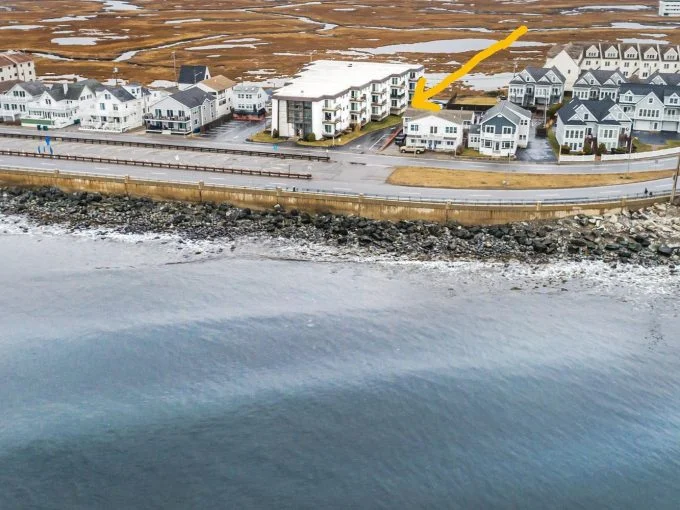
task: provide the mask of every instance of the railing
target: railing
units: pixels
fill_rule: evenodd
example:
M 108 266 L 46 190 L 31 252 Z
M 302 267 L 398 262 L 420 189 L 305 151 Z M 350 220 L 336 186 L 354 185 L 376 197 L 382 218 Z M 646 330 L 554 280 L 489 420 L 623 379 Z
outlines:
M 340 104 L 337 104 L 333 105 L 323 106 L 323 110 L 326 111 L 334 111 L 332 112 L 339 111 L 341 107 L 341 105 Z
M 296 159 L 327 162 L 330 161 L 330 157 L 325 155 L 310 154 L 308 153 L 274 152 L 227 148 L 193 145 L 186 145 L 163 143 L 142 142 L 101 138 L 83 138 L 72 136 L 51 133 L 48 135 L 53 140 L 58 141 L 78 143 L 136 147 L 157 149 L 176 150 L 181 150 L 195 152 L 204 152 L 224 154 L 230 154 L 265 157 L 284 159 Z M 41 135 L 24 133 L 11 133 L 0 130 L 0 137 L 22 139 L 43 140 L 45 135 Z
M 353 102 L 362 102 L 366 100 L 366 95 L 364 94 L 358 97 L 354 97 L 350 98 L 350 101 Z
M 46 159 L 101 163 L 130 166 L 136 166 L 210 172 L 216 172 L 220 173 L 283 178 L 301 179 L 310 180 L 313 176 L 308 173 L 298 173 L 244 169 L 220 167 L 180 164 L 148 161 L 130 160 L 114 158 L 107 158 L 88 156 L 44 154 L 29 152 L 0 149 L 0 155 Z
M 144 116 L 144 120 L 149 121 L 158 121 L 181 122 L 186 122 L 190 120 L 190 117 L 182 116 L 157 116 L 148 114 Z

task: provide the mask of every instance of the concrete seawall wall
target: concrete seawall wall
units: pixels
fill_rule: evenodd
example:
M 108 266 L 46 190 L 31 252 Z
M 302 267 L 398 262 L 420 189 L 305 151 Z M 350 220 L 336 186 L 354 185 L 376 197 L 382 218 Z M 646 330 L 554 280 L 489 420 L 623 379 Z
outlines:
M 659 197 L 645 199 L 608 201 L 582 204 L 543 204 L 539 202 L 528 205 L 481 205 L 418 201 L 404 201 L 328 194 L 206 185 L 202 183 L 167 182 L 133 179 L 127 177 L 105 176 L 5 169 L 0 169 L 0 184 L 6 185 L 32 187 L 53 186 L 66 191 L 86 191 L 114 195 L 125 195 L 162 200 L 172 200 L 194 202 L 226 202 L 238 207 L 248 207 L 254 209 L 269 209 L 278 204 L 287 209 L 295 209 L 312 213 L 328 212 L 337 214 L 361 216 L 381 220 L 423 220 L 442 223 L 452 221 L 470 225 L 500 224 L 523 221 L 558 219 L 579 214 L 600 215 L 606 212 L 619 212 L 624 208 L 641 208 L 666 199 Z

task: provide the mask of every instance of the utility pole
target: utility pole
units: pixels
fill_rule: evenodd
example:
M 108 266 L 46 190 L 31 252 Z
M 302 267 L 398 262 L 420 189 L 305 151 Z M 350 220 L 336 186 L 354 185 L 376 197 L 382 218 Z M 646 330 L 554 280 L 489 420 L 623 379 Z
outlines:
M 630 144 L 628 156 L 628 162 L 626 176 L 628 178 L 630 173 L 631 167 L 632 152 L 633 144 L 635 137 L 634 138 L 631 134 L 630 143 Z
M 676 169 L 673 180 L 673 186 L 671 194 L 670 202 L 671 206 L 674 203 L 676 194 L 677 186 L 680 175 L 680 153 L 678 156 L 678 163 L 676 167 Z

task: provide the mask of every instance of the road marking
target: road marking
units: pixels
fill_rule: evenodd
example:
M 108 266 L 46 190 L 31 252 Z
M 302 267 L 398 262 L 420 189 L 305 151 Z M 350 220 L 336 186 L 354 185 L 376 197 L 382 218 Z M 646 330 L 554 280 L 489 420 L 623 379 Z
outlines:
M 166 175 L 166 173 L 164 172 L 150 172 L 151 174 L 156 175 Z
M 40 162 L 40 165 L 45 166 L 56 166 L 56 164 L 52 163 L 44 162 Z
M 373 150 L 375 146 L 383 140 L 387 135 L 384 135 L 374 143 L 369 149 L 369 150 Z
M 340 191 L 352 191 L 351 188 L 340 188 L 334 187 L 333 190 Z
M 473 197 L 491 197 L 491 195 L 485 194 L 474 194 L 469 196 Z
M 413 193 L 404 192 L 400 194 L 407 195 L 419 196 L 422 194 L 420 193 L 415 192 Z
M 107 170 L 107 168 L 103 167 L 95 167 L 95 170 Z

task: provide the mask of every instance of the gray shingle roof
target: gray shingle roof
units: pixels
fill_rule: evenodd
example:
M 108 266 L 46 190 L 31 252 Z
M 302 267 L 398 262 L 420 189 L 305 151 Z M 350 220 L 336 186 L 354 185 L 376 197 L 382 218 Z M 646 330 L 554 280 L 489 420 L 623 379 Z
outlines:
M 213 96 L 210 94 L 196 87 L 181 91 L 169 96 L 184 105 L 190 108 L 194 108 L 203 104 L 207 100 L 213 100 Z
M 576 81 L 576 85 L 578 85 L 580 80 L 581 80 L 588 74 L 592 75 L 596 81 L 596 85 L 602 85 L 613 77 L 620 76 L 625 82 L 625 77 L 621 73 L 616 70 L 611 71 L 605 70 L 598 70 L 592 69 L 581 72 L 581 73 Z
M 582 105 L 594 116 L 593 120 L 601 123 L 605 117 L 609 114 L 611 109 L 616 104 L 612 99 L 596 100 L 588 100 L 574 99 L 558 110 L 557 115 L 563 123 L 573 124 L 577 122 L 568 120 L 575 115 L 578 107 Z M 617 120 L 615 123 L 618 124 Z
M 470 111 L 452 110 L 443 109 L 438 111 L 429 111 L 418 109 L 408 108 L 403 116 L 414 120 L 430 116 L 434 116 L 440 118 L 460 124 L 466 121 L 472 122 L 474 118 L 474 112 Z
M 508 101 L 501 101 L 485 113 L 483 117 L 482 123 L 494 117 L 499 114 L 501 114 L 512 121 L 517 124 L 521 118 L 531 118 L 531 113 L 528 111 Z
M 523 72 L 525 71 L 532 77 L 535 82 L 540 82 L 540 80 L 544 78 L 549 71 L 552 71 L 561 83 L 565 83 L 565 78 L 560 71 L 553 67 L 549 68 L 545 67 L 541 67 L 527 66 Z M 510 83 L 525 83 L 521 73 L 519 73 L 512 79 Z M 545 83 L 549 82 L 547 79 Z
M 207 66 L 201 65 L 182 65 L 180 69 L 179 77 L 178 81 L 182 84 L 196 84 L 208 78 L 208 70 Z
M 647 78 L 644 82 L 650 84 L 656 78 L 660 78 L 664 81 L 666 85 L 675 86 L 680 85 L 680 74 L 674 73 L 661 73 L 657 71 Z
M 109 92 L 112 96 L 116 97 L 119 101 L 123 102 L 127 102 L 135 99 L 135 97 L 128 91 L 122 87 L 105 87 L 105 90 Z

